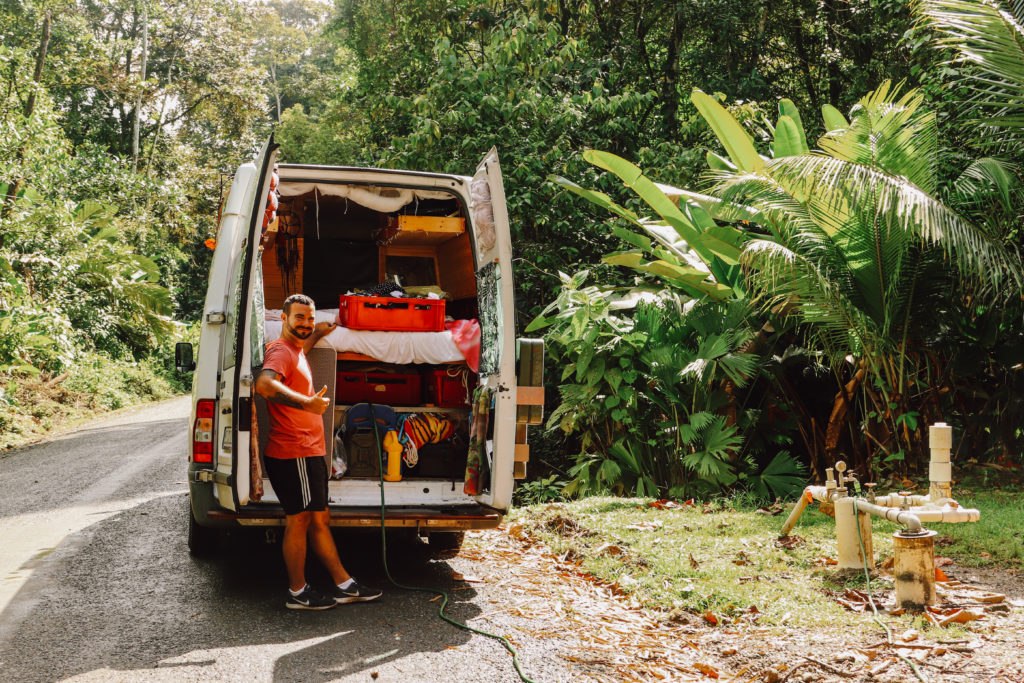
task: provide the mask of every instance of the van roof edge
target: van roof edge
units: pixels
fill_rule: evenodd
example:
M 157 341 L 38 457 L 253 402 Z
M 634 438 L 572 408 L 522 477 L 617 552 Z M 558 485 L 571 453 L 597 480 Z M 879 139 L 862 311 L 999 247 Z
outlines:
M 336 172 L 368 172 L 386 174 L 440 178 L 456 180 L 464 182 L 467 178 L 461 175 L 401 169 L 391 169 L 372 167 L 337 166 L 282 163 L 278 165 L 279 172 L 290 169 L 303 170 L 312 170 Z

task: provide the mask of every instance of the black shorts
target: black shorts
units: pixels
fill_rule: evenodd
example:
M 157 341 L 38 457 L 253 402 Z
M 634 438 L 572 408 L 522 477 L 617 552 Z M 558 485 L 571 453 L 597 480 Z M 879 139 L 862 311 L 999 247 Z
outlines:
M 325 456 L 303 457 L 305 458 L 285 459 L 268 457 L 264 458 L 267 475 L 276 494 L 287 515 L 294 515 L 306 511 L 321 511 L 326 509 L 328 488 Z

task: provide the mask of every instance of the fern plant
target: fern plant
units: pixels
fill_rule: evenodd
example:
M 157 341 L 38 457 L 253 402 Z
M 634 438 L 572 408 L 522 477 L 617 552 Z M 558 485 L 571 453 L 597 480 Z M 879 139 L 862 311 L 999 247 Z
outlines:
M 731 420 L 720 411 L 729 401 L 722 382 L 727 379 L 744 389 L 759 375 L 759 358 L 742 350 L 753 334 L 749 328 L 750 303 L 740 299 L 691 301 L 670 290 L 600 288 L 586 283 L 588 272 L 564 276 L 561 294 L 527 329 L 547 329 L 548 351 L 562 366 L 561 403 L 549 418 L 548 427 L 577 437 L 581 446 L 565 492 L 568 496 L 601 493 L 644 496 L 659 495 L 685 496 L 718 491 L 736 484 L 747 461 L 736 456 L 744 447 L 744 430 L 751 420 Z

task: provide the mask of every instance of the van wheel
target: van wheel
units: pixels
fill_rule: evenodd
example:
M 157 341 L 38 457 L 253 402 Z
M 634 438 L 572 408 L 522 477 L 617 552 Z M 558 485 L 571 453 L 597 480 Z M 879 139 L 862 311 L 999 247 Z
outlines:
M 460 531 L 458 532 L 431 532 L 428 537 L 428 542 L 429 548 L 433 551 L 446 551 L 459 550 L 463 543 L 465 536 L 465 532 Z
M 187 542 L 190 554 L 194 557 L 208 557 L 215 552 L 219 544 L 219 534 L 216 529 L 202 526 L 197 523 L 190 508 L 187 515 L 189 520 Z

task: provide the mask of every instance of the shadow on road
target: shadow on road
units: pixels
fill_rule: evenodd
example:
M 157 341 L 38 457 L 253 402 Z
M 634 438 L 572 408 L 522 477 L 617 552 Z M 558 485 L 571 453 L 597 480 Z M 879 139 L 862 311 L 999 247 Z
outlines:
M 91 673 L 90 680 L 127 671 L 160 678 L 301 681 L 328 681 L 364 671 L 368 674 L 382 664 L 416 654 L 439 652 L 465 644 L 471 635 L 440 620 L 430 595 L 391 588 L 384 577 L 379 534 L 347 534 L 338 536 L 343 561 L 350 572 L 364 582 L 386 590 L 379 602 L 340 606 L 326 612 L 295 612 L 284 609 L 286 579 L 278 545 L 267 545 L 263 532 L 233 534 L 213 559 L 200 561 L 189 556 L 185 544 L 187 496 L 176 492 L 121 512 L 70 536 L 38 566 L 0 618 L 7 623 L 0 637 L 0 680 L 39 681 L 70 678 Z M 454 587 L 449 564 L 431 557 L 424 545 L 396 537 L 388 543 L 388 564 L 399 583 L 448 589 Z M 481 613 L 472 601 L 475 590 L 453 590 L 447 614 L 462 621 Z M 326 585 L 326 574 L 312 565 L 308 574 L 312 584 Z M 410 673 L 409 680 L 421 679 L 420 674 Z

